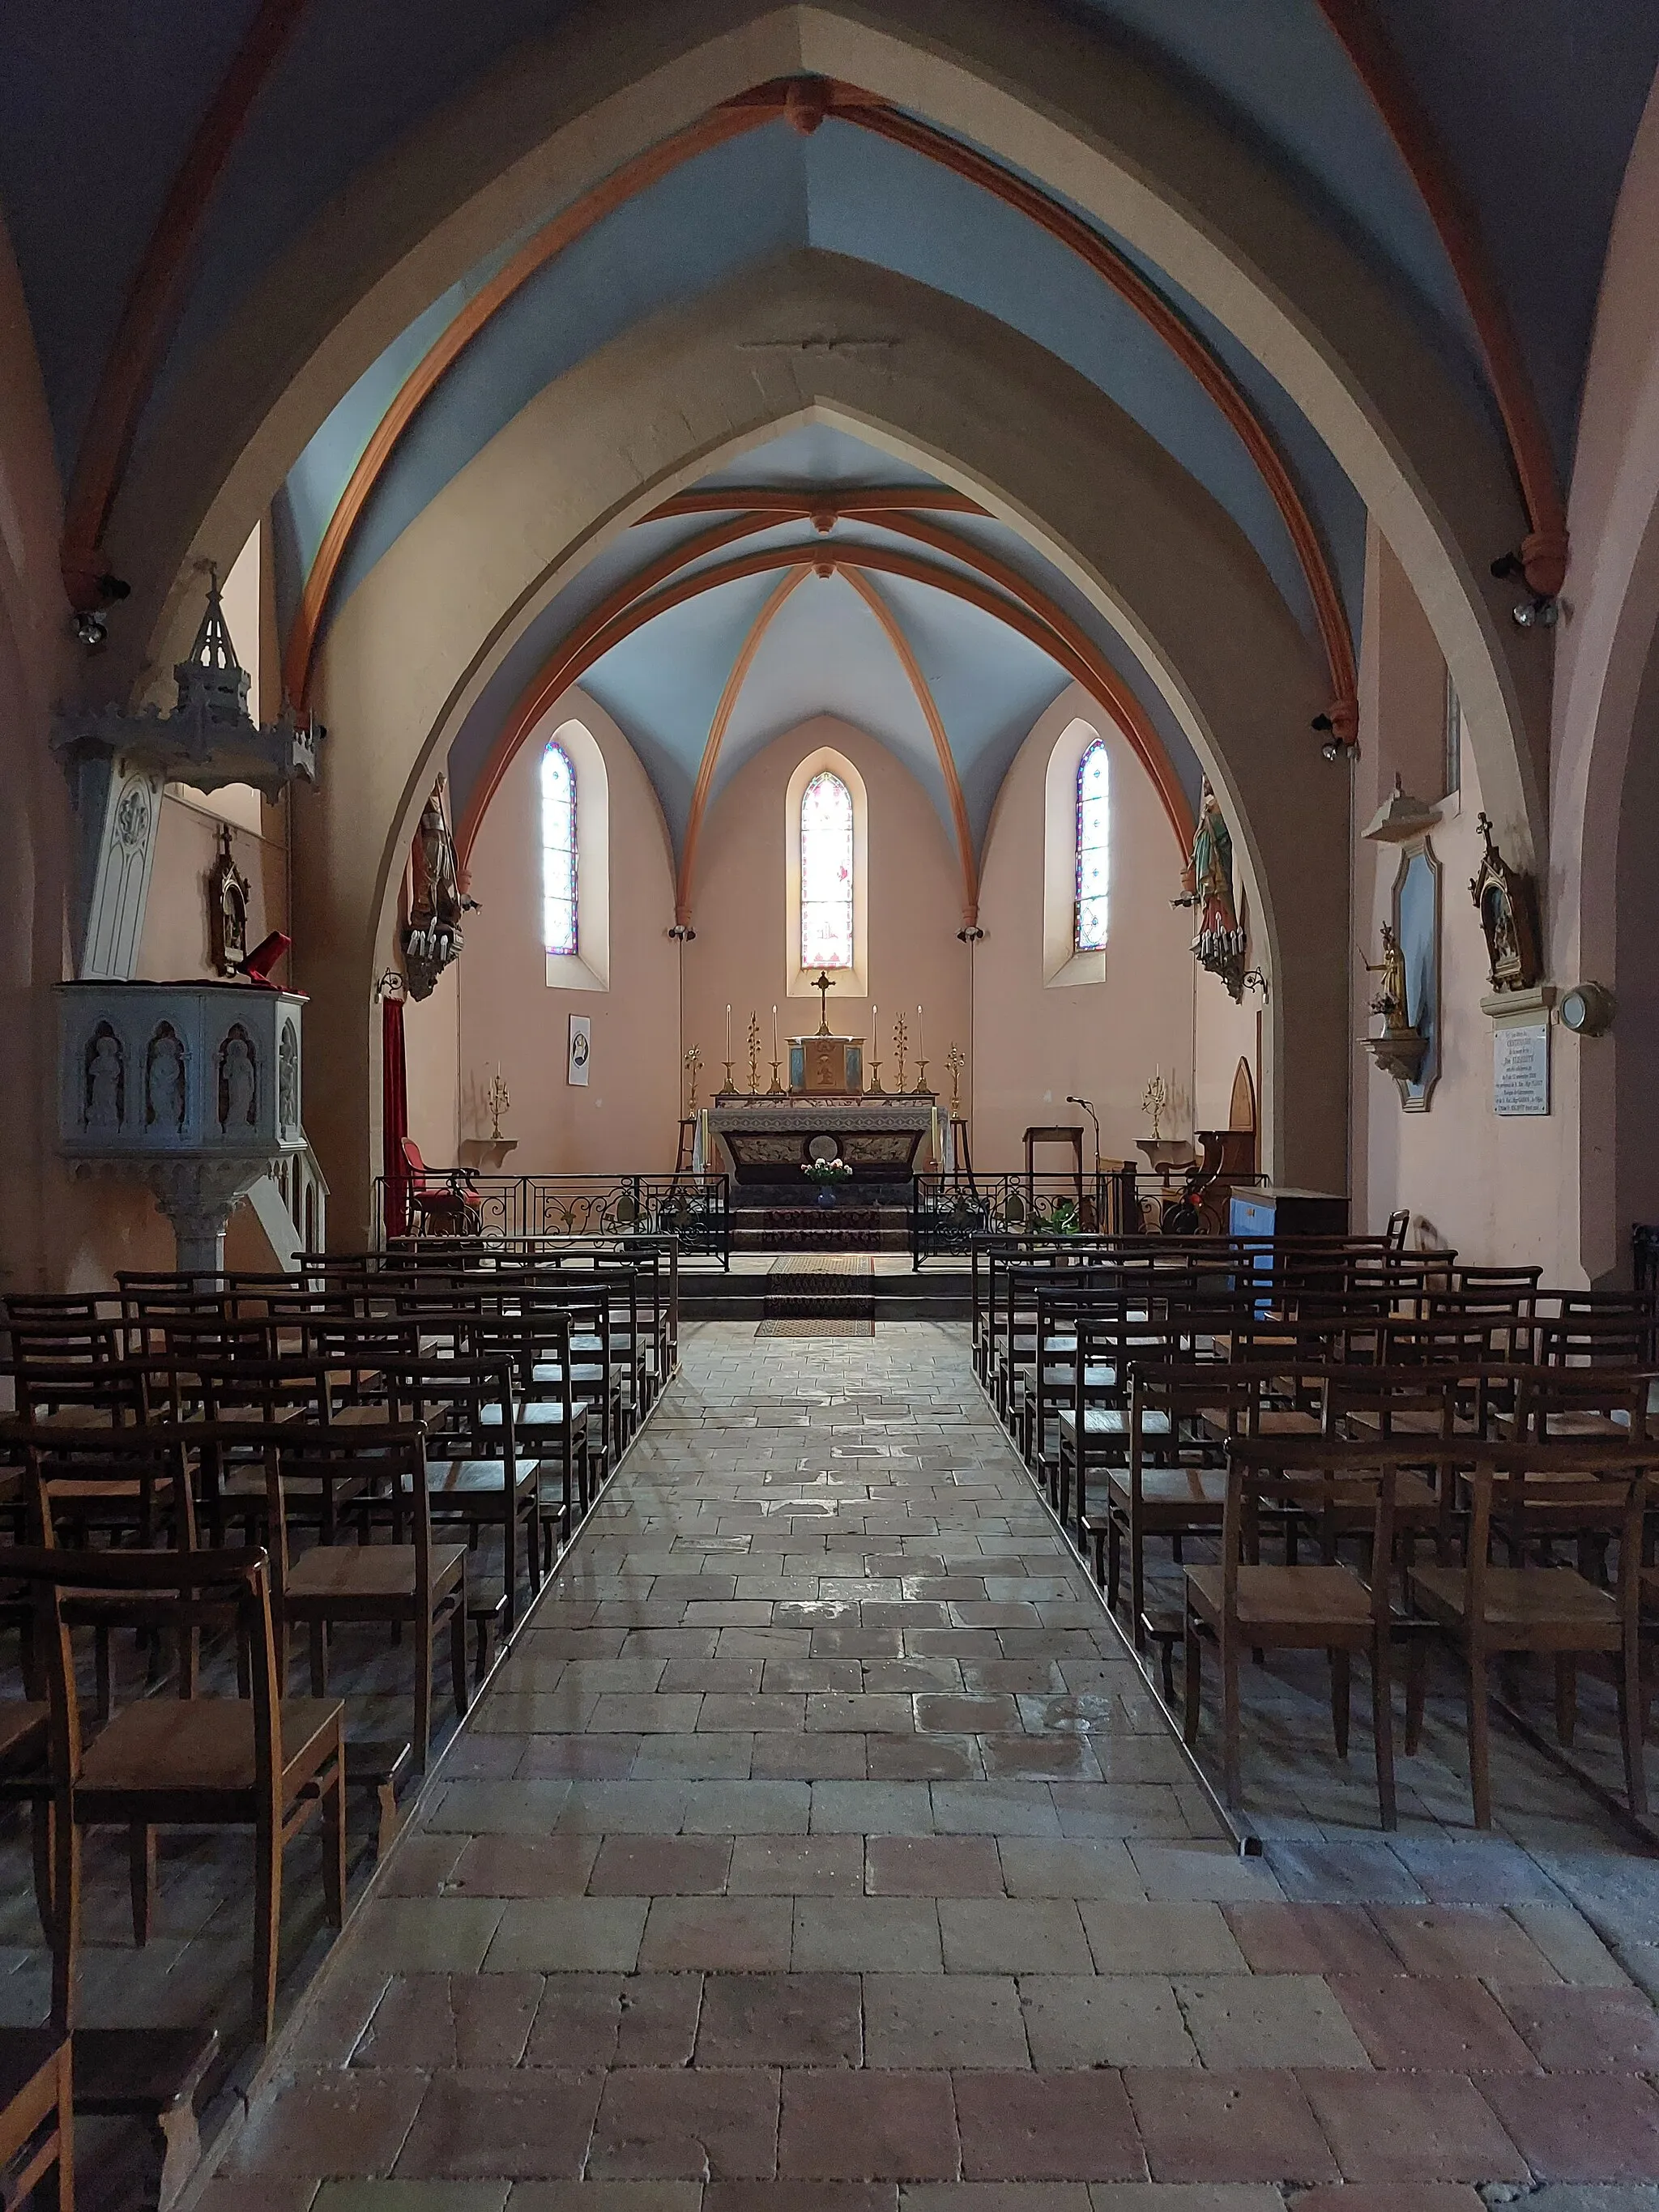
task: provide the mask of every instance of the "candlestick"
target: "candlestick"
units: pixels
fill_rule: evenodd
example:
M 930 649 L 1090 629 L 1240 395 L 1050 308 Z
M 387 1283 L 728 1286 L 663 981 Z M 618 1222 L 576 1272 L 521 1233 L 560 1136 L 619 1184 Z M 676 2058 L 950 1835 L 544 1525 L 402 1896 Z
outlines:
M 925 1058 L 919 1060 L 919 1073 L 914 1095 L 924 1095 L 927 1092 L 927 1062 Z
M 728 1002 L 726 1008 L 726 1032 L 725 1042 L 726 1059 L 729 1068 L 732 1059 L 732 1007 Z
M 917 1024 L 915 1038 L 915 1048 L 919 1061 L 925 1052 L 923 1022 L 923 1009 L 921 1004 L 918 1002 L 917 1012 Z
M 732 1061 L 728 1058 L 723 1064 L 725 1070 L 725 1081 L 723 1088 L 723 1095 L 735 1095 L 735 1081 Z
M 772 1008 L 771 1037 L 772 1046 L 772 1056 L 775 1066 L 779 1055 L 778 1024 L 777 1021 L 778 1009 L 775 1003 Z
M 688 1078 L 689 1086 L 687 1109 L 688 1114 L 695 1114 L 697 1108 L 697 1091 L 698 1073 L 702 1063 L 700 1047 L 694 1043 L 684 1055 L 684 1063 Z
M 775 1056 L 771 1061 L 772 1079 L 769 1095 L 775 1096 L 784 1095 L 784 1087 L 780 1079 L 781 1061 Z

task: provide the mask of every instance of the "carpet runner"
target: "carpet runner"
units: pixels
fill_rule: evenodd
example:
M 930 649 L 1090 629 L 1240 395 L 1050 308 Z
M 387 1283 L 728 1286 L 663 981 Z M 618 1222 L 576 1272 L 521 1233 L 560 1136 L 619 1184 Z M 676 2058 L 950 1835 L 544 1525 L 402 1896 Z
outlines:
M 757 1328 L 757 1336 L 871 1336 L 875 1333 L 872 1260 L 861 1253 L 791 1253 L 775 1261 L 766 1279 L 763 1316 Z

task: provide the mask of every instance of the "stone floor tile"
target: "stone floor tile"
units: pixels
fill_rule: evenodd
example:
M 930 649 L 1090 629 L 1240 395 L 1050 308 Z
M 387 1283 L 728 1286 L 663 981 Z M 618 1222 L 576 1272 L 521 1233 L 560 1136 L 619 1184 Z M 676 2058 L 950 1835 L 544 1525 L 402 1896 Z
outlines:
M 428 2069 L 513 2067 L 520 2063 L 542 1997 L 543 1978 L 538 1972 L 480 1975 L 430 1973 L 393 1977 L 352 2054 L 353 2066 Z
M 1510 1915 L 1566 1983 L 1588 1986 L 1616 1987 L 1627 1984 L 1632 1978 L 1576 1905 L 1519 1903 L 1510 1908 Z
M 1493 1993 L 1537 2061 L 1551 2072 L 1659 2072 L 1659 2014 L 1647 1997 L 1635 1990 L 1493 1983 Z
M 706 1978 L 696 2051 L 696 2064 L 705 2067 L 859 2065 L 863 2048 L 860 1978 L 854 1974 L 711 1973 Z M 935 1987 L 943 1977 L 916 1978 Z
M 723 1893 L 732 1852 L 732 1839 L 681 1835 L 673 1837 L 611 1836 L 603 1839 L 586 1887 L 592 1895 L 673 1896 Z
M 708 2203 L 702 2183 L 696 2181 L 605 2182 L 585 2180 L 578 2182 L 522 2182 L 513 2185 L 507 2202 L 508 2212 L 697 2212 Z
M 708 1782 L 691 1786 L 683 1823 L 686 1832 L 738 1835 L 772 1832 L 805 1832 L 809 1824 L 811 1801 L 809 1785 L 800 1782 L 751 1780 L 745 1782 Z
M 792 1964 L 794 1971 L 940 1972 L 943 1967 L 938 1908 L 933 1901 L 887 1897 L 804 1897 L 795 1899 Z
M 1154 2180 L 1334 2182 L 1340 2172 L 1313 2110 L 1294 2075 L 1266 2069 L 1222 2073 L 1190 2069 L 1127 2069 L 1123 2078 Z
M 426 2092 L 428 2077 L 417 2072 L 307 2071 L 278 2080 L 252 2112 L 221 2169 L 234 2178 L 313 2179 L 390 2173 Z
M 532 1735 L 518 1739 L 523 1747 L 512 1771 L 516 1779 L 557 1778 L 625 1779 L 632 1771 L 641 1741 L 636 1735 L 619 1734 L 609 1735 Z
M 782 1896 L 709 1897 L 660 1895 L 652 1901 L 638 1959 L 641 1972 L 672 1972 L 692 1969 L 781 1973 L 790 1966 L 793 1910 L 791 1899 Z
M 596 2073 L 494 2069 L 446 2072 L 434 2075 L 398 2159 L 399 2177 L 434 2179 L 580 2177 L 605 2077 Z
M 572 1783 L 557 1824 L 562 1832 L 595 1834 L 619 1833 L 675 1834 L 682 1828 L 696 1784 L 677 1780 L 584 1779 Z
M 703 2069 L 614 2070 L 605 2076 L 586 2172 L 589 2179 L 770 2179 L 777 2168 L 779 2075 L 769 2067 L 724 2071 Z
M 388 1973 L 428 1972 L 478 1972 L 489 1948 L 505 1907 L 489 1898 L 445 1897 L 437 1899 L 373 1899 L 365 1905 L 358 1933 L 359 1948 Z
M 545 1972 L 632 1971 L 637 1958 L 647 1909 L 647 1900 L 627 1898 L 582 1898 L 514 1901 L 505 1905 L 485 1965 L 491 1971 L 533 1970 Z
M 1229 1844 L 1182 1844 L 1132 1840 L 1128 1848 L 1149 1899 L 1158 1901 L 1206 1900 L 1223 1903 L 1276 1900 L 1285 1894 L 1273 1865 L 1267 1859 L 1241 1857 Z
M 810 1782 L 823 1779 L 863 1780 L 869 1770 L 866 1747 L 870 1741 L 900 1746 L 910 1741 L 826 1734 L 797 1737 L 768 1733 L 755 1738 L 752 1769 L 753 1778 Z
M 777 2164 L 780 2177 L 834 2180 L 951 2180 L 960 2172 L 960 2155 L 951 2076 L 941 2072 L 797 2072 L 784 2075 Z
M 1285 2200 L 1276 2188 L 1261 2184 L 1155 2183 L 1095 2183 L 1090 2191 L 1092 2212 L 1281 2212 Z M 1312 2191 L 1296 2199 L 1297 2205 L 1311 2201 Z M 1473 2208 L 1448 2208 L 1448 2212 L 1473 2212 Z
M 870 1779 L 906 1782 L 957 1782 L 969 1779 L 981 1773 L 982 1763 L 975 1739 L 919 1736 L 875 1735 L 866 1739 Z
M 1339 1846 L 1298 1841 L 1267 1841 L 1264 1857 L 1286 1897 L 1299 1901 L 1328 1903 L 1410 1903 L 1425 1899 L 1425 1893 L 1404 1863 L 1387 1844 L 1344 1842 Z
M 814 1833 L 843 1834 L 932 1835 L 934 1822 L 927 1783 L 866 1782 L 824 1780 L 811 1784 L 811 1827 Z
M 1002 1837 L 997 1842 L 1006 1892 L 1011 1897 L 1103 1898 L 1139 1902 L 1146 1897 L 1142 1881 L 1125 1844 L 1120 1840 L 1087 1839 L 1047 1840 L 1042 1838 Z
M 1224 2069 L 1246 2067 L 1369 2066 L 1366 2050 L 1322 1978 L 1311 1975 L 1225 1975 L 1176 1978 L 1175 1992 L 1204 2065 Z
M 319 2193 L 315 2180 L 252 2179 L 239 2177 L 216 2177 L 204 2183 L 193 2201 L 202 2212 L 307 2212 Z
M 1499 2076 L 1482 2084 L 1482 2091 L 1539 2180 L 1589 2182 L 1659 2182 L 1659 2096 L 1642 2080 L 1614 2074 L 1566 2073 L 1536 2076 Z
M 494 1834 L 466 1838 L 447 1887 L 453 1895 L 506 1899 L 580 1895 L 586 1888 L 602 1841 L 598 1836 L 559 1833 L 550 1836 Z
M 1363 1907 L 1325 1905 L 1284 1904 L 1264 1901 L 1225 1905 L 1223 1914 L 1251 1969 L 1259 1974 L 1323 1973 L 1385 1977 L 1402 1972 L 1401 1961 Z
M 1030 2063 L 1018 1990 L 1012 1977 L 870 1973 L 863 1977 L 866 2064 L 883 2069 L 1018 2069 Z
M 682 2067 L 691 2062 L 700 2014 L 703 1977 L 692 1972 L 678 1974 L 618 1975 L 564 1973 L 547 1977 L 526 2052 L 526 2064 L 549 2068 Z
M 1347 2180 L 1357 2182 L 1510 2182 L 1527 2179 L 1526 2161 L 1493 2113 L 1492 2105 L 1468 2078 L 1453 2073 L 1349 2073 L 1307 2070 L 1299 2077 Z M 1530 2089 L 1540 2077 L 1498 2076 L 1486 2083 Z
M 811 1731 L 908 1735 L 915 1725 L 911 1699 L 906 1696 L 889 1693 L 848 1695 L 821 1693 L 809 1695 L 805 1700 L 806 1728 Z
M 1139 1903 L 1086 1899 L 1079 1908 L 1088 1937 L 1096 1971 L 1101 1973 L 1209 1973 L 1248 1972 L 1246 1961 L 1218 1905 L 1211 1902 Z
M 946 1972 L 973 1973 L 1086 1973 L 1092 1961 L 1077 1904 L 1071 1900 L 951 1897 L 940 1899 L 939 1910 Z
M 935 1823 L 939 1832 L 1060 1838 L 1062 1829 L 1048 1788 L 1041 1784 L 1003 1782 L 966 1784 L 935 1784 L 931 1790 Z
M 994 1840 L 980 1837 L 872 1833 L 866 1846 L 866 1883 L 868 1893 L 925 1897 L 1003 1897 L 1003 1871 Z
M 1376 1906 L 1372 1916 L 1410 1974 L 1436 1977 L 1484 1976 L 1513 1982 L 1556 1982 L 1559 1976 L 1524 1931 L 1509 1915 L 1487 1907 Z
M 466 1839 L 459 1834 L 421 1834 L 411 1831 L 399 1838 L 396 1851 L 387 1859 L 378 1886 L 380 1896 L 435 1896 L 444 1890 L 465 1846 Z
M 1397 1976 L 1385 1979 L 1334 1975 L 1329 1984 L 1374 2064 L 1382 2068 L 1473 2072 L 1533 2070 L 1535 2058 L 1494 1997 L 1478 1979 L 1437 1978 L 1431 1989 L 1419 1981 Z
M 963 2182 L 906 2185 L 900 2196 L 901 2212 L 1091 2212 L 1088 2185 L 1081 2183 L 1038 2182 Z
M 863 1893 L 865 1846 L 862 1836 L 740 1836 L 734 1840 L 727 1888 L 730 1895 L 856 1895 Z
M 464 2181 L 396 2179 L 324 2182 L 312 2202 L 317 2212 L 501 2212 L 514 2185 L 508 2180 Z M 244 2212 L 260 2212 L 257 2203 Z
M 1032 2063 L 1042 2070 L 1134 2065 L 1162 2068 L 1195 2065 L 1199 2060 L 1171 1981 L 1160 1976 L 1121 1974 L 1022 1975 L 1018 1990 Z
M 718 1780 L 747 1780 L 753 1771 L 756 1738 L 750 1734 L 699 1732 L 688 1736 L 655 1735 L 642 1737 L 628 1771 L 629 1779 L 641 1781 L 680 1778 L 688 1781 Z
M 1396 1836 L 1389 1846 L 1419 1881 L 1431 1902 L 1439 1905 L 1472 1904 L 1504 1905 L 1522 1902 L 1560 1903 L 1561 1893 L 1534 1858 L 1515 1844 L 1493 1837 L 1468 1842 L 1441 1837 Z
M 1349 2183 L 1338 2187 L 1320 2187 L 1303 2192 L 1296 2197 L 1296 2212 L 1479 2212 L 1486 2201 L 1470 2184 L 1420 2182 L 1417 2183 Z M 1528 2198 L 1529 2211 L 1539 2201 L 1535 2197 Z
M 1146 2166 L 1135 2121 L 1118 2073 L 1097 2069 L 1086 2072 L 962 2075 L 957 2081 L 963 2177 L 972 2179 L 1035 2180 L 1124 2180 L 1145 2178 Z

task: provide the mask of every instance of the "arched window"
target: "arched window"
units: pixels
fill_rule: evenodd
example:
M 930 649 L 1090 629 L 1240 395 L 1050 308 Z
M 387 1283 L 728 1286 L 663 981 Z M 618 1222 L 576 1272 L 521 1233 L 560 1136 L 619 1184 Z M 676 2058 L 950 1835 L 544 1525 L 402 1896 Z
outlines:
M 854 966 L 854 806 L 850 791 L 840 776 L 826 769 L 811 776 L 800 800 L 800 962 L 803 971 L 850 969 Z
M 1075 908 L 1074 945 L 1078 952 L 1103 950 L 1107 943 L 1109 877 L 1110 806 L 1109 756 L 1104 740 L 1097 737 L 1083 750 L 1076 776 Z
M 558 742 L 547 744 L 541 763 L 541 790 L 544 945 L 548 955 L 574 956 L 578 950 L 576 787 L 574 772 L 568 755 Z

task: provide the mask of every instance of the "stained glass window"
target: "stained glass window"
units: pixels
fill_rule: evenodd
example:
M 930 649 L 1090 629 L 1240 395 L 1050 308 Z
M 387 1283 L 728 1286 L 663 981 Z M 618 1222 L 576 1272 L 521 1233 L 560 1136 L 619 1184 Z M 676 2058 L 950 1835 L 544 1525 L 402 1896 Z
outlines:
M 576 793 L 574 772 L 568 756 L 556 742 L 550 742 L 544 751 L 541 767 L 541 789 L 544 937 L 544 949 L 548 954 L 574 955 L 578 947 Z
M 854 966 L 854 812 L 851 794 L 840 777 L 827 770 L 811 776 L 802 795 L 800 814 L 800 962 L 804 971 L 848 969 Z
M 1110 817 L 1109 764 L 1105 742 L 1097 737 L 1085 750 L 1078 769 L 1076 808 L 1075 945 L 1079 951 L 1104 949 L 1108 935 Z

